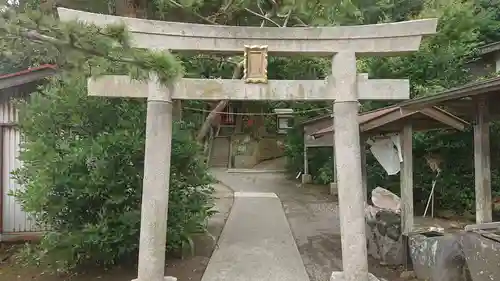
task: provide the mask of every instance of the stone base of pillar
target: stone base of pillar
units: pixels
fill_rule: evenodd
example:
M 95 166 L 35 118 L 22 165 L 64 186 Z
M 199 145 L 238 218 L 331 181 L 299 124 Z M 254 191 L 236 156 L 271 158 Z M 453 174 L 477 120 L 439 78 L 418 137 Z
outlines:
M 333 195 L 338 195 L 338 191 L 337 184 L 336 182 L 332 182 L 331 184 L 330 182 L 330 194 Z
M 338 272 L 332 272 L 332 274 L 330 280 L 331 281 L 345 281 L 345 278 L 343 272 L 336 271 Z M 372 274 L 371 273 L 367 273 L 369 274 L 369 281 L 386 281 L 383 279 L 379 279 Z
M 175 277 L 169 276 L 165 276 L 163 281 L 176 281 L 179 280 Z M 149 280 L 144 280 L 134 279 L 131 281 L 151 281 Z
M 309 174 L 302 174 L 301 178 L 302 184 L 308 184 L 312 182 L 312 176 Z

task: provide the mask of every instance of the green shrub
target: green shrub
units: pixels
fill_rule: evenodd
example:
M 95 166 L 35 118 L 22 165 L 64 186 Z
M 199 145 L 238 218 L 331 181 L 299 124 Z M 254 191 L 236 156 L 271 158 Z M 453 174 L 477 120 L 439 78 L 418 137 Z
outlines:
M 332 147 L 314 147 L 308 149 L 309 172 L 312 176 L 315 183 L 322 184 L 326 184 L 331 182 L 333 167 L 332 156 L 333 158 L 333 152 Z M 304 142 L 301 128 L 298 126 L 289 131 L 285 140 L 285 150 L 284 154 L 287 160 L 285 169 L 290 176 L 294 176 L 298 173 L 304 171 Z
M 28 260 L 51 265 L 56 271 L 69 270 L 84 264 L 110 265 L 137 252 L 140 224 L 140 208 L 142 189 L 146 110 L 145 101 L 94 97 L 88 97 L 86 93 L 86 77 L 66 76 L 64 80 L 53 81 L 40 92 L 32 95 L 30 101 L 20 104 L 20 127 L 24 135 L 24 143 L 20 158 L 25 165 L 14 173 L 15 177 L 26 188 L 15 195 L 25 210 L 34 216 L 40 224 L 49 225 L 50 229 L 36 248 L 29 251 Z M 192 138 L 186 124 L 176 123 L 173 128 L 172 161 L 169 198 L 169 212 L 166 250 L 176 250 L 189 240 L 191 234 L 206 230 L 205 224 L 213 204 L 211 180 L 200 154 L 200 147 Z

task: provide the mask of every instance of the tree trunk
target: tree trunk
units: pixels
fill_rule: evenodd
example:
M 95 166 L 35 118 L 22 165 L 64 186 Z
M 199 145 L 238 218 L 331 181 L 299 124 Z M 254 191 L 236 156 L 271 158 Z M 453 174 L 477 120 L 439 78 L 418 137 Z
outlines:
M 230 100 L 221 100 L 217 105 L 210 113 L 205 120 L 197 135 L 196 140 L 201 143 L 209 131 L 210 128 L 213 121 L 219 112 L 223 110 L 228 104 Z M 244 61 L 242 61 L 236 65 L 234 70 L 233 73 L 232 79 L 240 79 L 241 77 L 243 65 Z
M 207 133 L 208 133 L 213 121 L 219 112 L 223 110 L 227 105 L 230 102 L 227 100 L 221 100 L 217 105 L 209 114 L 205 120 L 197 135 L 196 140 L 201 143 L 205 137 Z

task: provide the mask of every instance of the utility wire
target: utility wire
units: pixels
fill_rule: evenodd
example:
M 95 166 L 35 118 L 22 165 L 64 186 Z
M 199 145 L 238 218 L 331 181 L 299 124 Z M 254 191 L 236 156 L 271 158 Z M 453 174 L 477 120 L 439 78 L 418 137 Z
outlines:
M 330 114 L 331 112 L 331 107 L 325 107 L 323 108 L 317 108 L 305 110 L 291 112 L 289 113 L 238 113 L 234 112 L 218 111 L 215 113 L 220 114 L 231 115 L 252 116 L 266 116 L 287 115 L 298 115 L 304 113 L 320 111 L 327 110 Z M 213 112 L 212 110 L 208 110 L 204 109 L 189 107 L 182 107 L 182 109 L 190 110 L 191 111 L 204 112 L 208 113 Z

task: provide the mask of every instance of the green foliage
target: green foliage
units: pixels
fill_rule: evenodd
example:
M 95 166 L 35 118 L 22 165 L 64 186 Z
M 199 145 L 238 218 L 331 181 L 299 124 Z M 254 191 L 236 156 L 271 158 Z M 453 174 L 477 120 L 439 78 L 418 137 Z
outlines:
M 52 82 L 40 93 L 33 94 L 29 102 L 20 104 L 20 127 L 25 137 L 21 157 L 24 165 L 14 173 L 18 181 L 27 188 L 15 194 L 25 210 L 33 215 L 42 224 L 50 226 L 50 231 L 46 234 L 35 252 L 30 252 L 29 260 L 47 263 L 57 270 L 66 270 L 82 264 L 111 264 L 137 251 L 140 222 L 140 208 L 142 185 L 145 132 L 145 101 L 88 97 L 86 93 L 86 79 L 79 73 L 72 73 Z M 169 195 L 168 243 L 167 250 L 176 250 L 189 241 L 190 235 L 205 231 L 206 218 L 211 215 L 212 197 L 211 178 L 199 155 L 200 149 L 182 123 L 175 124 L 173 137 L 171 179 Z
M 390 78 L 402 78 L 409 77 L 411 82 L 412 96 L 418 96 L 432 94 L 448 88 L 466 83 L 469 78 L 466 63 L 470 61 L 474 50 L 480 42 L 478 40 L 478 24 L 482 19 L 475 14 L 472 4 L 466 2 L 449 5 L 428 7 L 423 10 L 420 17 L 439 17 L 438 33 L 423 41 L 419 51 L 408 56 L 388 58 L 377 58 L 369 59 L 367 67 L 371 77 Z
M 333 167 L 333 153 L 332 148 L 323 147 L 321 148 L 313 148 L 308 150 L 309 168 L 309 173 L 312 175 L 315 182 L 321 184 L 326 184 L 331 182 Z M 285 167 L 289 174 L 295 176 L 298 172 L 303 172 L 304 156 L 304 142 L 301 128 L 296 127 L 288 132 L 285 143 L 285 155 L 287 158 L 286 167 Z
M 432 95 L 448 88 L 461 85 L 472 80 L 467 64 L 476 58 L 475 51 L 478 45 L 500 40 L 500 31 L 499 5 L 490 1 L 466 1 L 444 0 L 420 1 L 397 1 L 408 5 L 399 5 L 393 1 L 351 0 L 357 8 L 352 8 L 352 13 L 339 13 L 347 18 L 341 20 L 352 24 L 360 24 L 434 17 L 439 17 L 438 33 L 424 40 L 419 51 L 407 56 L 388 58 L 369 58 L 358 61 L 358 70 L 369 73 L 371 78 L 410 78 L 412 96 Z M 459 214 L 474 211 L 473 137 L 471 132 L 441 131 L 414 134 L 414 194 L 417 205 L 417 214 L 421 213 L 419 209 L 429 197 L 432 183 L 436 176 L 430 169 L 424 158 L 430 154 L 439 156 L 443 161 L 441 165 L 442 171 L 438 179 L 436 193 L 436 207 L 455 211 Z M 332 161 L 328 156 L 330 152 L 314 148 L 308 151 L 310 163 L 310 171 L 316 182 L 327 183 L 331 181 Z M 399 175 L 389 177 L 369 152 L 367 158 L 368 184 L 370 189 L 380 185 L 399 194 Z M 498 125 L 494 124 L 491 129 L 491 156 L 493 196 L 498 195 L 500 191 L 500 178 L 498 174 L 500 133 Z M 295 174 L 303 169 L 303 142 L 299 135 L 291 134 L 288 138 L 287 153 L 290 157 L 289 172 Z M 390 104 L 386 102 L 364 102 L 363 110 L 375 109 Z M 303 117 L 298 117 L 298 122 L 302 121 Z
M 491 11 L 497 9 L 496 4 L 476 3 L 472 1 L 436 0 L 426 2 L 418 17 L 439 17 L 438 33 L 424 41 L 419 51 L 409 56 L 403 57 L 383 59 L 372 59 L 367 62 L 367 68 L 372 77 L 397 78 L 410 77 L 412 96 L 432 95 L 445 89 L 465 84 L 472 79 L 469 72 L 468 63 L 476 58 L 475 49 L 489 38 L 494 38 L 500 23 L 497 18 L 497 14 Z M 436 192 L 436 203 L 439 208 L 454 210 L 459 214 L 466 211 L 473 212 L 474 208 L 474 185 L 472 133 L 470 131 L 462 133 L 454 131 L 439 131 L 417 134 L 414 138 L 414 171 L 415 201 L 424 204 L 430 194 L 431 184 L 435 176 L 430 170 L 423 157 L 429 154 L 437 155 L 443 159 L 442 172 L 438 180 Z M 387 177 L 372 157 L 368 172 L 371 188 L 380 185 L 399 193 L 399 177 Z M 496 126 L 491 129 L 491 144 L 496 143 L 500 136 L 499 132 Z M 494 194 L 499 188 L 496 169 L 493 170 L 492 177 Z M 497 166 L 495 156 L 499 152 L 492 147 L 491 151 L 492 167 Z
M 500 40 L 500 5 L 490 0 L 379 0 L 317 1 L 225 0 L 215 1 L 193 0 L 154 0 L 147 7 L 147 18 L 216 24 L 265 26 L 344 25 L 368 24 L 396 21 L 435 16 L 439 18 L 438 33 L 423 41 L 420 51 L 410 55 L 393 58 L 368 58 L 359 61 L 358 69 L 369 73 L 371 78 L 410 78 L 412 97 L 432 94 L 471 81 L 466 64 L 476 58 L 475 49 L 479 44 Z M 182 68 L 170 54 L 158 54 L 136 50 L 129 47 L 123 28 L 115 27 L 111 30 L 94 28 L 87 29 L 75 23 L 61 24 L 49 19 L 37 20 L 37 13 L 27 12 L 26 16 L 4 17 L 0 25 L 0 71 L 4 72 L 41 63 L 53 62 L 67 69 L 81 68 L 95 75 L 111 72 L 116 73 L 126 73 L 136 78 L 143 79 L 149 71 L 157 72 L 166 84 L 172 77 L 183 74 Z M 431 182 L 434 177 L 424 160 L 424 156 L 430 153 L 439 154 L 443 159 L 443 172 L 438 182 L 437 205 L 459 211 L 473 210 L 472 136 L 470 132 L 460 133 L 441 131 L 419 134 L 414 138 L 415 172 L 415 197 L 418 202 L 424 202 L 429 195 Z M 298 57 L 290 58 L 271 57 L 269 64 L 269 76 L 274 79 L 323 79 L 330 71 L 330 60 Z M 206 56 L 180 56 L 187 77 L 230 78 L 235 64 L 242 58 L 226 58 Z M 329 183 L 332 172 L 331 149 L 311 149 L 309 153 L 310 170 L 318 183 Z M 303 169 L 303 138 L 297 128 L 289 133 L 286 148 L 287 168 L 295 174 Z M 280 102 L 267 103 L 267 109 L 289 107 L 308 112 L 298 115 L 294 123 L 298 124 L 306 119 L 327 113 L 331 103 Z M 399 192 L 399 176 L 388 177 L 372 156 L 368 153 L 368 174 L 370 187 L 380 185 Z M 498 189 L 498 147 L 500 131 L 496 124 L 492 129 L 492 177 L 495 193 Z M 105 153 L 97 148 L 81 148 L 77 146 L 64 147 L 43 152 L 60 158 L 60 150 L 79 159 L 86 153 Z M 40 42 L 26 37 L 26 28 L 57 39 L 57 42 Z M 94 132 L 98 141 L 124 140 L 125 136 L 115 133 L 103 136 L 99 135 L 102 130 Z M 113 107 L 142 106 L 131 102 L 105 101 L 104 105 Z M 109 122 L 118 116 L 110 111 L 96 110 L 96 116 L 110 113 L 112 118 L 100 118 L 91 122 Z M 72 127 L 63 129 L 61 136 L 67 139 L 75 138 L 75 146 L 82 139 L 67 132 L 77 130 Z M 101 3 L 88 5 L 85 10 L 101 13 L 107 8 Z M 362 110 L 386 106 L 385 102 L 365 102 Z M 66 7 L 79 8 L 83 2 L 79 0 L 64 0 Z M 73 125 L 88 119 L 64 115 Z M 194 101 L 189 103 L 189 107 L 204 108 L 204 103 Z M 123 185 L 138 179 L 128 174 L 123 179 Z M 134 152 L 139 144 L 127 143 L 124 148 Z M 199 120 L 199 116 L 191 113 L 184 116 L 187 120 Z M 123 118 L 118 126 L 134 126 Z M 172 184 L 183 184 L 185 180 L 177 182 L 173 171 Z M 182 226 L 174 225 L 175 233 L 181 233 Z M 48 182 L 49 175 L 41 174 L 43 180 Z M 42 217 L 45 213 L 40 209 L 35 211 Z M 62 141 L 57 134 L 52 142 Z M 36 7 L 37 0 L 29 0 L 32 4 Z M 169 233 L 169 239 L 174 239 L 175 234 Z M 112 4 L 119 0 L 105 1 Z M 142 5 L 148 1 L 136 1 Z M 50 238 L 49 242 L 60 238 Z M 40 168 L 39 174 L 46 170 Z M 57 220 L 51 224 L 61 223 Z
M 166 84 L 173 79 L 183 74 L 183 67 L 176 58 L 168 52 L 164 52 L 144 50 L 131 47 L 125 27 L 112 25 L 102 28 L 92 25 L 86 25 L 80 22 L 71 22 L 63 23 L 52 17 L 45 15 L 38 11 L 27 10 L 23 13 L 17 13 L 13 10 L 7 10 L 0 15 L 0 42 L 3 46 L 0 60 L 15 66 L 8 70 L 14 68 L 27 67 L 37 63 L 57 63 L 60 67 L 69 68 L 77 68 L 82 71 L 89 72 L 93 75 L 101 75 L 110 71 L 119 72 L 130 75 L 133 79 L 148 79 L 151 73 L 155 74 L 161 83 Z M 19 60 L 23 57 L 27 57 L 23 50 L 31 48 L 37 54 L 33 57 L 25 60 Z

